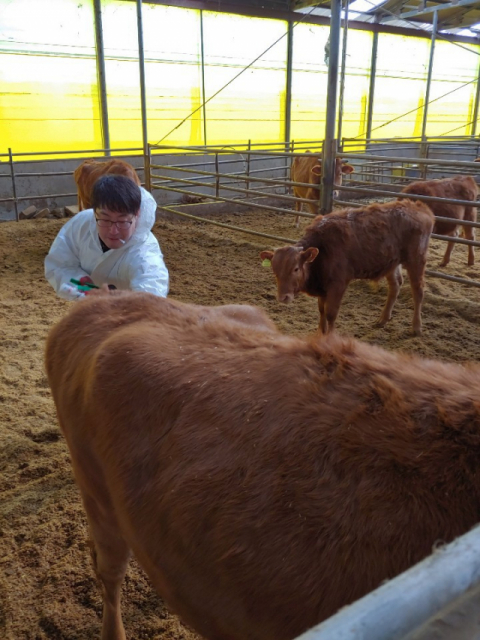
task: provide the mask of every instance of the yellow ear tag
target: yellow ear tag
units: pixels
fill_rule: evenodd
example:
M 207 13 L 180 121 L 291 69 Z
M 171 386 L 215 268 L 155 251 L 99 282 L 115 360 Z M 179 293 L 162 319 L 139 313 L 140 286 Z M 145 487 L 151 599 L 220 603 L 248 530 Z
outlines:
M 271 265 L 271 260 L 267 259 L 264 259 L 262 262 L 262 266 L 266 268 L 270 267 Z

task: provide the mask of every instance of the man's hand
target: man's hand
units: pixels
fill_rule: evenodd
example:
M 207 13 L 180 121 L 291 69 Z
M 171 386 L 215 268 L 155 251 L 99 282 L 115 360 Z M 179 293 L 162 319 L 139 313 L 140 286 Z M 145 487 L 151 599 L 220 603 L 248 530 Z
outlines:
M 100 288 L 96 288 L 90 289 L 91 290 L 85 292 L 85 295 L 89 296 L 96 295 L 100 295 L 109 294 L 110 292 L 108 285 L 109 284 L 103 284 Z

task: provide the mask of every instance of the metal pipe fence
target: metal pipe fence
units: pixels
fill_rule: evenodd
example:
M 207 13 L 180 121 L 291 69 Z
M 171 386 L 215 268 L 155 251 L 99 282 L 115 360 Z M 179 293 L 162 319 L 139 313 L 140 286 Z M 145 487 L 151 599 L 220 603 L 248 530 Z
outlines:
M 0 198 L 0 203 L 14 203 L 16 220 L 21 202 L 32 200 L 44 200 L 77 196 L 70 188 L 65 192 L 43 193 L 24 195 L 17 189 L 23 178 L 64 178 L 74 172 L 61 169 L 29 170 L 27 163 L 46 163 L 70 155 L 82 160 L 86 158 L 110 159 L 115 156 L 124 157 L 127 152 L 135 152 L 135 157 L 144 158 L 143 166 L 136 169 L 148 171 L 145 182 L 151 181 L 151 189 L 158 194 L 159 209 L 177 215 L 277 241 L 294 243 L 293 239 L 263 233 L 186 212 L 192 206 L 208 205 L 209 214 L 219 210 L 216 205 L 254 206 L 268 212 L 311 219 L 315 217 L 311 212 L 293 210 L 294 204 L 301 207 L 312 202 L 307 198 L 295 197 L 292 192 L 294 187 L 310 188 L 312 183 L 289 180 L 289 172 L 292 160 L 296 157 L 304 157 L 306 149 L 315 155 L 322 155 L 320 141 L 259 144 L 250 141 L 233 146 L 150 145 L 145 156 L 140 148 L 105 149 L 50 152 L 25 152 L 0 155 L 7 158 L 10 171 L 0 173 L 0 179 L 12 181 L 11 196 Z M 427 139 L 427 146 L 423 148 L 425 158 L 420 156 L 422 139 L 379 139 L 362 141 L 363 148 L 359 151 L 359 141 L 344 139 L 336 156 L 354 165 L 355 173 L 348 175 L 340 187 L 335 187 L 341 196 L 333 200 L 336 206 L 358 207 L 365 206 L 357 200 L 367 197 L 371 201 L 397 198 L 402 188 L 411 181 L 419 179 L 422 169 L 424 177 L 435 175 L 480 175 L 480 163 L 457 159 L 465 157 L 467 149 L 470 156 L 476 158 L 480 143 L 478 139 L 453 138 L 439 140 L 437 148 L 435 140 Z M 442 199 L 403 193 L 402 197 L 429 202 L 470 206 L 472 202 L 458 199 Z M 461 238 L 432 234 L 433 238 L 467 245 L 480 246 L 477 242 Z M 428 275 L 477 286 L 473 281 L 429 270 Z M 480 223 L 459 221 L 459 225 L 479 227 Z M 451 159 L 431 157 L 446 152 Z M 440 222 L 452 220 L 436 217 Z M 379 153 L 379 143 L 384 145 Z

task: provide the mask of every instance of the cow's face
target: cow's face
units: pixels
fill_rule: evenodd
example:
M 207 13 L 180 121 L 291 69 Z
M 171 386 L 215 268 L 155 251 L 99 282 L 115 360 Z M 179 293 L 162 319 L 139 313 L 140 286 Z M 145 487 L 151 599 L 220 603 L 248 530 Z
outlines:
M 343 174 L 350 174 L 354 172 L 354 167 L 348 163 L 344 163 L 341 158 L 335 158 L 335 168 L 334 185 L 340 187 L 342 184 Z M 310 182 L 313 184 L 320 184 L 322 176 L 322 167 L 320 159 L 318 164 L 313 166 L 311 170 L 311 175 Z M 338 190 L 334 190 L 333 197 L 337 198 L 339 194 Z
M 274 252 L 268 251 L 261 252 L 262 261 L 266 259 L 271 260 L 272 265 L 272 269 L 275 275 L 277 283 L 277 297 L 279 302 L 287 303 L 292 301 L 304 288 L 310 271 L 310 266 L 317 256 L 319 252 L 318 248 L 311 247 L 304 250 L 300 247 L 291 246 L 278 249 Z

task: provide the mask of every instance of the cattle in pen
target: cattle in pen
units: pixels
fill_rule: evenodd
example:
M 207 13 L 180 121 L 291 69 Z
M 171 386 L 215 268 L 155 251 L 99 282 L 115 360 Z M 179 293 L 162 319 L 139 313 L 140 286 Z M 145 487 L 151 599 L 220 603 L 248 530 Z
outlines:
M 434 222 L 434 217 L 430 209 L 422 203 L 402 200 L 359 208 L 338 210 L 325 216 L 318 216 L 311 225 L 306 228 L 304 235 L 296 244 L 261 253 L 262 260 L 270 260 L 277 283 L 277 297 L 280 302 L 289 303 L 301 292 L 317 298 L 320 317 L 319 329 L 324 333 L 333 330 L 343 296 L 350 282 L 355 279 L 366 279 L 376 281 L 385 276 L 388 283 L 388 295 L 386 304 L 376 325 L 383 327 L 391 318 L 393 308 L 403 282 L 402 265 L 409 275 L 414 305 L 413 334 L 420 335 L 422 330 L 421 313 L 424 291 L 424 275 L 430 236 Z
M 122 160 L 113 159 L 107 162 L 91 160 L 86 160 L 74 171 L 74 178 L 77 188 L 79 211 L 91 208 L 92 204 L 92 196 L 93 186 L 100 177 L 109 174 L 126 176 L 140 186 L 141 182 L 133 166 Z
M 310 186 L 293 186 L 293 192 L 295 197 L 308 199 L 307 207 L 314 216 L 318 213 L 319 200 L 320 196 L 320 186 L 322 175 L 322 163 L 321 156 L 312 154 L 308 150 L 304 156 L 296 156 L 293 160 L 290 173 L 291 181 L 309 184 Z M 354 168 L 351 164 L 346 163 L 340 158 L 335 158 L 335 165 L 334 186 L 341 186 L 344 174 L 350 174 L 354 172 Z M 297 201 L 294 209 L 298 212 L 302 211 L 303 203 Z M 299 216 L 297 215 L 295 221 L 297 228 L 299 224 Z M 338 197 L 338 191 L 334 191 L 334 197 Z
M 411 357 L 331 334 L 310 339 L 283 335 L 256 308 L 230 309 L 198 307 L 142 293 L 115 292 L 81 301 L 50 331 L 46 352 L 46 366 L 60 425 L 69 447 L 94 546 L 94 567 L 103 589 L 103 638 L 125 639 L 120 607 L 120 593 L 131 550 L 168 606 L 207 640 L 290 640 L 430 554 L 437 540 L 451 541 L 480 521 L 480 367 L 455 365 Z
M 433 232 L 440 235 L 456 237 L 458 232 L 458 227 L 462 221 L 477 222 L 477 212 L 476 203 L 478 195 L 478 187 L 473 177 L 469 176 L 455 176 L 457 177 L 413 182 L 402 189 L 402 193 L 465 201 L 463 204 L 459 204 L 440 202 L 425 202 L 431 209 L 435 216 L 452 219 L 452 222 L 436 220 Z M 445 253 L 440 265 L 442 267 L 446 266 L 449 262 L 455 242 L 448 242 Z M 463 228 L 465 239 L 475 241 L 475 228 L 465 224 Z M 468 245 L 468 266 L 474 266 L 475 257 L 473 245 Z M 471 205 L 464 203 L 470 201 Z

